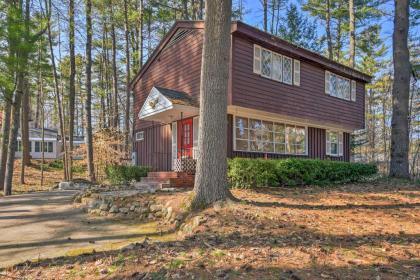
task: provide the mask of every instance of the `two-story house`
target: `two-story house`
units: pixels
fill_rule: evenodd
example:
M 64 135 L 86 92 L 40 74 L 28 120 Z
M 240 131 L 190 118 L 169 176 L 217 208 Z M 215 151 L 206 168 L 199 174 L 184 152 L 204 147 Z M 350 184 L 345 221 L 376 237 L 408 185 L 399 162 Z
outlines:
M 363 128 L 365 124 L 365 84 L 370 82 L 371 77 L 356 70 L 330 60 L 318 54 L 292 44 L 241 22 L 233 22 L 231 29 L 232 42 L 230 50 L 231 54 L 228 96 L 228 157 L 254 157 L 277 158 L 292 157 L 330 159 L 346 161 L 350 160 L 350 135 L 352 131 Z M 197 147 L 200 81 L 204 26 L 202 21 L 180 21 L 175 24 L 150 57 L 131 84 L 135 95 L 134 150 L 137 164 L 151 166 L 156 171 L 169 171 L 174 169 L 178 159 L 194 159 Z

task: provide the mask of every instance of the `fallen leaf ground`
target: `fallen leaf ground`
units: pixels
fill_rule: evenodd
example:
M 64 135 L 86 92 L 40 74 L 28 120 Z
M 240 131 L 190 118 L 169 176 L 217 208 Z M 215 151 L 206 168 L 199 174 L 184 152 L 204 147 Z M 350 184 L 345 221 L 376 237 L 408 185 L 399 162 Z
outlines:
M 285 188 L 276 188 L 252 190 L 233 190 L 234 195 L 241 200 L 237 203 L 228 203 L 223 207 L 213 207 L 192 215 L 202 215 L 201 224 L 190 233 L 181 235 L 177 241 L 145 242 L 128 249 L 79 256 L 58 258 L 27 264 L 0 272 L 11 277 L 30 279 L 294 279 L 420 279 L 420 187 L 396 181 L 381 181 L 371 183 L 325 187 Z M 190 196 L 188 192 L 174 194 L 175 200 Z

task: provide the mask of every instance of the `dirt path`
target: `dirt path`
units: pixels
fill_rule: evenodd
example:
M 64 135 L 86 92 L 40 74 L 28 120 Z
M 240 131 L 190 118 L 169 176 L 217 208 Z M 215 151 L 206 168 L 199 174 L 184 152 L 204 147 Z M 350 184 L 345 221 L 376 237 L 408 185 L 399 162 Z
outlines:
M 0 267 L 3 267 L 34 259 L 76 255 L 85 252 L 116 249 L 136 240 L 142 240 L 147 234 L 151 234 L 156 231 L 155 224 L 124 223 L 106 220 L 102 218 L 91 218 L 81 210 L 73 207 L 71 202 L 74 191 L 55 191 L 53 192 L 41 192 L 14 196 L 7 198 L 0 198 Z

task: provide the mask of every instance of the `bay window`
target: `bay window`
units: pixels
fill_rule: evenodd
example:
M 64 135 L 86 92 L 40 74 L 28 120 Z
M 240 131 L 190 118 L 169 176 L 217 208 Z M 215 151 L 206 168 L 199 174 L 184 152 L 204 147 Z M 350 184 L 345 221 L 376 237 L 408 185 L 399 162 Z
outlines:
M 305 127 L 281 123 L 258 119 L 242 117 L 235 117 L 235 135 L 235 150 L 240 151 L 244 151 L 268 153 L 291 154 L 303 155 L 306 154 L 306 129 Z
M 326 154 L 332 156 L 342 156 L 343 154 L 343 134 L 342 132 L 332 131 L 327 131 L 326 134 Z

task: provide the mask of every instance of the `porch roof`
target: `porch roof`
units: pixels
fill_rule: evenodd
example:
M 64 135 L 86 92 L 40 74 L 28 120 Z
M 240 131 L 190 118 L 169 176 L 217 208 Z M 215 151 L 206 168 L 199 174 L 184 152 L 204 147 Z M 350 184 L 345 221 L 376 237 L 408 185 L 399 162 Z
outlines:
M 164 123 L 169 123 L 180 119 L 198 115 L 199 111 L 197 102 L 189 95 L 187 93 L 170 89 L 155 86 L 153 87 L 143 105 L 138 115 L 139 119 L 152 121 L 156 121 Z

